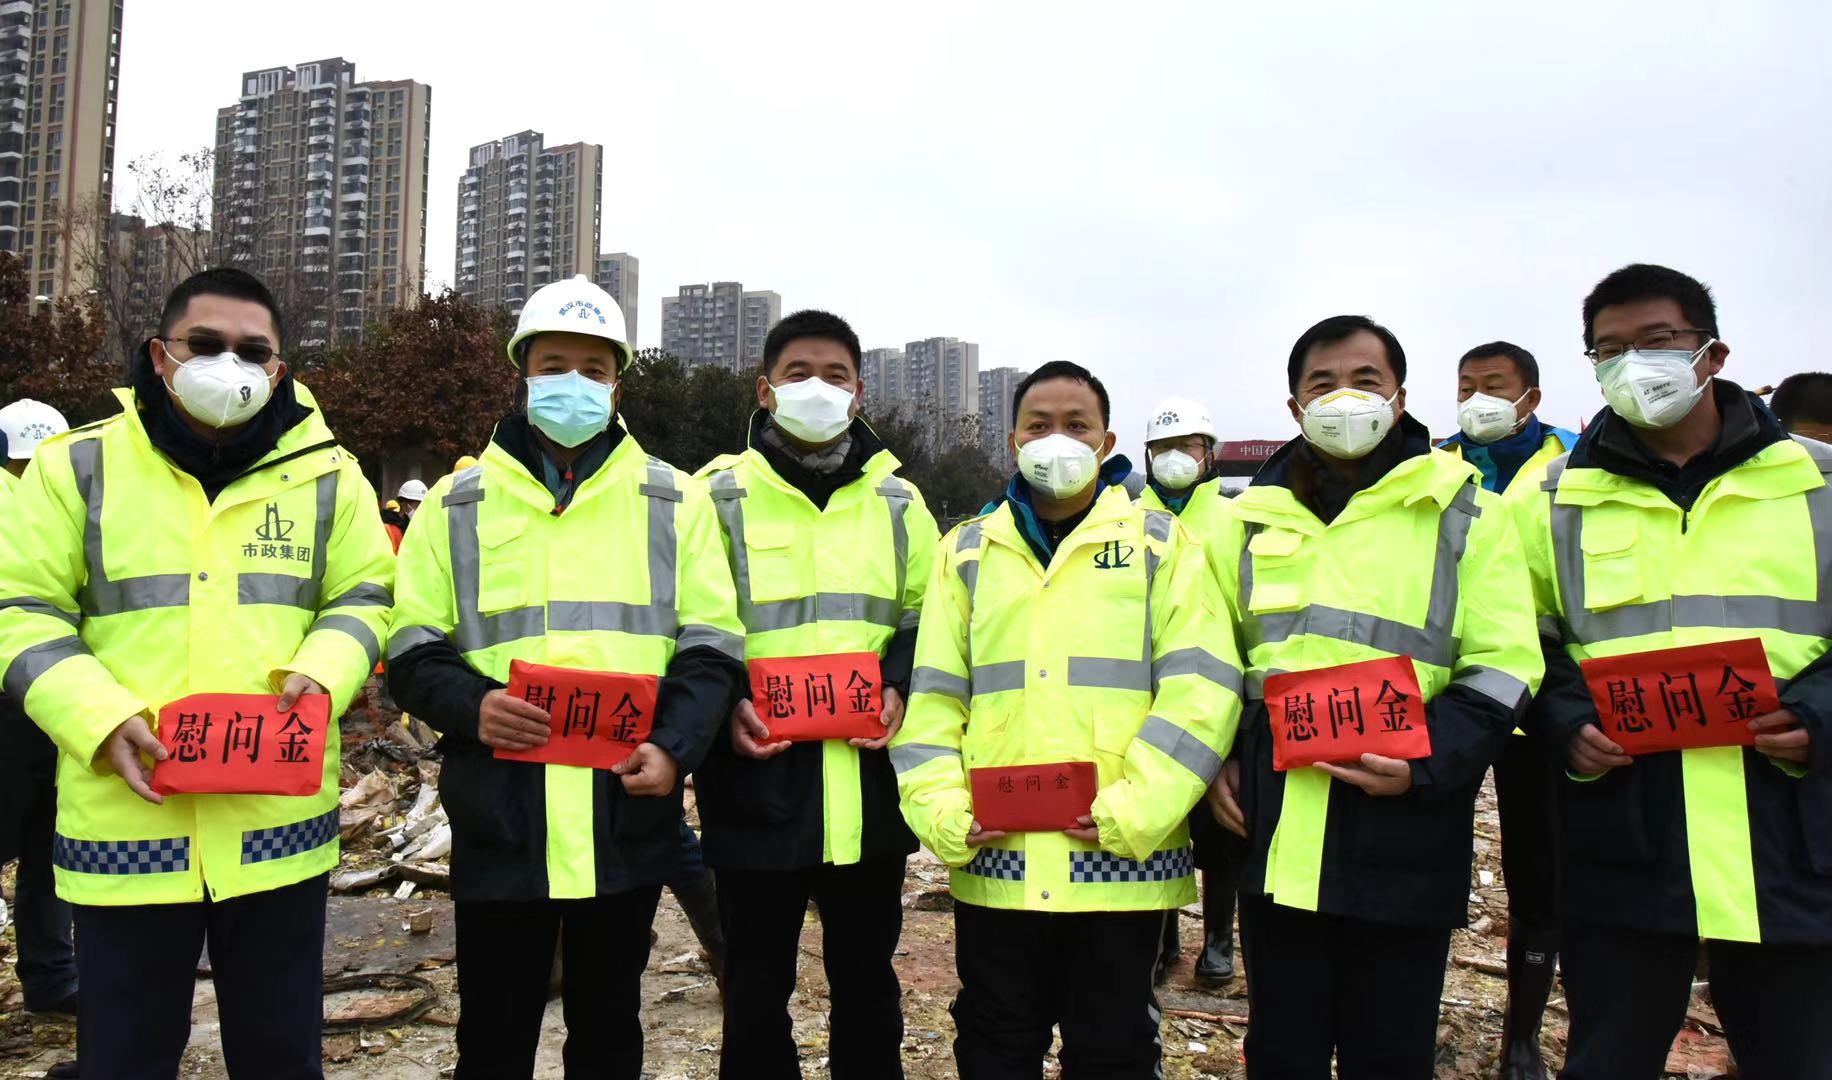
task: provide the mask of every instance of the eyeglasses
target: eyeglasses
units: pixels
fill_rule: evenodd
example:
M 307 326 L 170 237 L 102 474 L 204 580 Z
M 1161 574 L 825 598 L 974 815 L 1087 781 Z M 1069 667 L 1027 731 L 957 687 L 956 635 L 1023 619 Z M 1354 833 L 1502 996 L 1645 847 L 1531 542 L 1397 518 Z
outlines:
M 1627 345 L 1614 343 L 1600 345 L 1586 351 L 1584 355 L 1594 364 L 1612 361 L 1619 358 L 1629 351 L 1657 351 L 1677 348 L 1676 339 L 1681 335 L 1695 335 L 1701 338 L 1709 338 L 1712 332 L 1701 329 L 1663 329 L 1648 332 Z
M 216 356 L 232 350 L 238 358 L 258 366 L 264 366 L 276 357 L 276 352 L 272 346 L 259 341 L 243 341 L 232 346 L 222 336 L 211 333 L 198 332 L 181 339 L 159 339 L 169 346 L 175 341 L 182 342 L 194 357 Z

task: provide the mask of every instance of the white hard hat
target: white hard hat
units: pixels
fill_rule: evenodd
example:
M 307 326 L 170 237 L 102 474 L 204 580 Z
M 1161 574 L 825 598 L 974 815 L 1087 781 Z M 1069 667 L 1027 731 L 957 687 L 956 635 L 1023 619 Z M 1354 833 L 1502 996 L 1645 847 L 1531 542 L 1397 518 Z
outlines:
M 1199 434 L 1216 441 L 1218 436 L 1208 408 L 1200 402 L 1188 397 L 1172 397 L 1161 400 L 1153 409 L 1147 422 L 1146 443 L 1182 435 Z
M 69 426 L 64 416 L 52 406 L 30 399 L 22 399 L 0 408 L 0 432 L 4 432 L 8 456 L 15 460 L 29 460 L 40 442 L 69 430 Z
M 428 493 L 427 485 L 419 479 L 411 479 L 401 485 L 397 493 L 397 498 L 419 502 L 424 501 Z
M 542 286 L 527 300 L 520 313 L 516 330 L 507 347 L 508 358 L 520 368 L 520 345 L 527 339 L 542 332 L 568 332 L 597 336 L 616 343 L 622 354 L 617 368 L 620 375 L 632 361 L 622 309 L 607 292 L 593 283 L 583 274 Z

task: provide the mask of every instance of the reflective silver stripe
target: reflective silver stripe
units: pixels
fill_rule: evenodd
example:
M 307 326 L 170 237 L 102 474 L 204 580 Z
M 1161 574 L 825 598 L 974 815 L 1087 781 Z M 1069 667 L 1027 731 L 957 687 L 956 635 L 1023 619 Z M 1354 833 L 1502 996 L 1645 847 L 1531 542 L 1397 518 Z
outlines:
M 1537 620 L 1537 625 L 1540 636 L 1555 642 L 1562 638 L 1562 632 L 1560 623 L 1556 616 L 1548 615 L 1538 615 Z
M 53 604 L 34 597 L 16 597 L 7 599 L 0 599 L 0 610 L 15 609 L 32 614 L 50 616 L 73 627 L 80 626 L 81 614 L 67 612 Z
M 1187 731 L 1163 718 L 1154 715 L 1147 718 L 1135 738 L 1163 753 L 1195 775 L 1206 785 L 1214 780 L 1221 770 L 1222 758 L 1209 746 Z
M 481 488 L 481 466 L 464 470 L 455 477 L 453 493 L 474 493 L 475 497 L 459 502 L 447 502 L 449 558 L 453 583 L 457 623 L 450 636 L 459 652 L 476 651 L 506 642 L 540 635 L 545 631 L 543 607 L 526 607 L 486 616 L 480 612 L 481 548 L 478 532 L 479 505 L 486 494 Z
M 244 605 L 280 605 L 311 611 L 318 610 L 320 586 L 317 580 L 293 575 L 270 573 L 243 573 L 238 575 L 237 588 L 237 603 Z
M 1198 675 L 1239 695 L 1242 685 L 1242 673 L 1239 669 L 1199 647 L 1191 647 L 1169 652 L 1151 664 L 1151 689 L 1155 694 L 1162 679 L 1192 674 Z
M 151 575 L 113 580 L 106 576 L 101 525 L 104 502 L 105 485 L 101 439 L 84 439 L 69 444 L 70 460 L 79 491 L 86 505 L 83 541 L 88 580 L 78 596 L 79 605 L 86 616 L 106 616 L 157 608 L 186 606 L 189 602 L 190 575 L 184 573 Z
M 675 622 L 678 610 L 677 593 L 677 538 L 674 505 L 684 497 L 676 486 L 672 468 L 659 458 L 649 457 L 648 462 L 648 483 L 642 486 L 642 493 L 648 496 L 648 571 L 650 591 L 650 606 L 660 615 L 665 615 L 670 623 Z
M 890 517 L 895 565 L 895 597 L 900 604 L 906 595 L 909 551 L 909 538 L 906 518 L 911 502 L 911 496 L 902 483 L 894 478 L 889 478 L 875 492 L 885 499 Z
M 90 655 L 90 651 L 77 636 L 67 636 L 31 646 L 21 651 L 7 668 L 0 682 L 0 689 L 16 703 L 23 703 L 27 694 L 36 680 L 61 661 L 75 656 Z
M 978 557 L 974 559 L 962 560 L 957 563 L 957 572 L 968 594 L 970 602 L 976 592 L 977 584 L 977 578 L 981 560 Z
M 337 631 L 354 639 L 363 647 L 368 660 L 368 667 L 364 670 L 372 670 L 381 657 L 381 646 L 373 630 L 366 624 L 354 616 L 341 614 L 327 614 L 319 617 L 312 625 L 309 632 L 313 633 L 323 630 Z
M 1148 510 L 1144 514 L 1144 528 L 1147 535 L 1151 538 L 1167 544 L 1173 531 L 1174 516 L 1164 511 Z
M 324 603 L 320 610 L 327 610 L 348 606 L 367 606 L 390 607 L 394 603 L 390 590 L 379 585 L 371 583 L 361 583 Z
M 388 658 L 393 660 L 422 645 L 448 640 L 448 636 L 443 632 L 429 626 L 416 625 L 396 628 L 390 634 L 388 645 Z
M 1149 663 L 1143 660 L 1126 660 L 1098 657 L 1068 657 L 1067 683 L 1072 686 L 1116 689 L 1149 692 L 1152 686 L 1151 669 Z
M 557 631 L 614 631 L 638 635 L 673 636 L 677 629 L 671 612 L 649 606 L 610 601 L 550 601 L 546 607 L 546 629 Z M 530 608 L 522 610 L 538 614 L 540 609 Z
M 1477 666 L 1466 669 L 1455 678 L 1450 685 L 1467 687 L 1484 695 L 1510 710 L 1524 709 L 1529 699 L 1529 690 L 1526 683 L 1499 669 Z
M 983 522 L 978 520 L 962 525 L 958 532 L 955 550 L 960 553 L 979 548 L 981 544 L 983 528 Z
M 903 611 L 899 601 L 867 594 L 820 593 L 815 595 L 748 605 L 740 598 L 740 612 L 747 631 L 759 633 L 788 629 L 820 621 L 860 621 L 896 629 Z
M 734 659 L 743 661 L 744 637 L 718 628 L 701 624 L 688 624 L 680 627 L 676 635 L 676 647 L 678 651 L 701 646 L 712 648 Z
M 1250 647 L 1283 641 L 1300 634 L 1368 645 L 1376 649 L 1442 667 L 1453 667 L 1461 644 L 1453 635 L 1459 598 L 1458 568 L 1473 521 L 1481 515 L 1474 482 L 1466 483 L 1440 515 L 1431 589 L 1423 628 L 1379 616 L 1314 604 L 1294 611 L 1253 614 L 1250 610 L 1252 579 L 1250 542 L 1257 529 L 1249 525 L 1240 563 L 1241 582 L 1242 632 Z
M 920 610 L 905 608 L 899 617 L 897 627 L 898 631 L 918 629 L 920 622 Z
M 328 559 L 328 550 L 334 530 L 340 472 L 333 470 L 318 477 L 316 481 L 316 500 L 315 545 L 312 559 L 311 578 L 314 583 L 321 585 L 325 576 Z
M 911 693 L 929 693 L 947 696 L 965 704 L 971 695 L 971 685 L 968 679 L 928 666 L 918 666 L 912 671 Z
M 1015 660 L 975 666 L 971 668 L 971 694 L 976 695 L 1023 689 L 1025 684 L 1025 660 Z
M 1585 645 L 1625 638 L 1666 633 L 1684 627 L 1740 629 L 1771 629 L 1804 636 L 1832 637 L 1832 489 L 1824 485 L 1805 494 L 1814 542 L 1817 589 L 1814 601 L 1763 595 L 1689 595 L 1592 611 L 1587 605 L 1582 542 L 1584 507 L 1556 502 L 1556 483 L 1548 480 L 1554 569 L 1559 590 L 1564 640 Z
M 1797 435 L 1791 436 L 1797 444 L 1807 451 L 1809 456 L 1824 476 L 1832 477 L 1832 450 L 1825 443 Z
M 929 744 L 911 743 L 890 747 L 889 754 L 895 772 L 901 774 L 917 767 L 929 761 L 945 757 L 961 757 L 959 749 Z

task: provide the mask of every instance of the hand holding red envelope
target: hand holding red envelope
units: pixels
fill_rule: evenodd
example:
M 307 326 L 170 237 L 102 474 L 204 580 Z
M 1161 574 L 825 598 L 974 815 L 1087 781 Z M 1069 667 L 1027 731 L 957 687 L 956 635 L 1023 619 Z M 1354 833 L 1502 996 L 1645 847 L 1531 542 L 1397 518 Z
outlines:
M 630 675 L 551 666 L 512 660 L 507 694 L 545 709 L 551 718 L 548 743 L 532 750 L 494 750 L 497 759 L 609 769 L 625 761 L 651 734 L 658 697 L 659 678 L 651 675 Z
M 1092 762 L 1063 762 L 1010 767 L 976 768 L 969 771 L 974 817 L 984 831 L 1017 832 L 1060 831 L 1079 827 L 1079 817 L 1089 814 L 1097 791 L 1097 770 Z
M 330 703 L 327 694 L 302 695 L 290 710 L 280 711 L 276 694 L 197 694 L 169 703 L 158 712 L 157 737 L 170 756 L 155 765 L 150 787 L 159 794 L 243 794 L 301 796 L 317 794 L 322 786 Z
M 1580 665 L 1599 717 L 1601 731 L 1631 756 L 1681 749 L 1755 744 L 1748 720 L 1779 710 L 1778 692 L 1761 641 L 1754 638 L 1584 660 Z
M 883 736 L 880 663 L 877 653 L 859 653 L 753 659 L 747 662 L 753 708 L 769 732 L 769 742 L 862 738 L 875 739 Z
M 1273 736 L 1274 769 L 1279 772 L 1320 763 L 1358 762 L 1364 753 L 1408 761 L 1431 755 L 1425 708 L 1413 663 L 1406 656 L 1389 658 L 1269 677 L 1263 690 Z

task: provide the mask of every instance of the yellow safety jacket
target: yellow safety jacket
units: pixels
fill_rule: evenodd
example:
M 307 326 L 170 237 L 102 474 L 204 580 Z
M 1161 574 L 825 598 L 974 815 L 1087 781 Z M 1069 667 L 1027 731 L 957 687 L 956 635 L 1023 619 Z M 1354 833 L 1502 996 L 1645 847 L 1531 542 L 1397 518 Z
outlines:
M 679 650 L 708 645 L 735 660 L 742 655 L 742 631 L 712 505 L 701 486 L 622 435 L 606 462 L 581 483 L 563 513 L 555 514 L 554 496 L 500 442 L 492 441 L 478 465 L 441 479 L 430 490 L 399 550 L 392 663 L 428 642 L 448 642 L 472 671 L 497 684 L 507 684 L 512 660 L 594 671 L 664 677 Z M 666 797 L 629 797 L 609 771 L 564 765 L 499 760 L 477 739 L 474 715 L 457 735 L 444 717 L 422 716 L 447 732 L 442 796 L 453 826 L 453 893 L 468 901 L 585 898 L 656 883 L 670 871 L 681 841 L 682 786 Z M 672 754 L 684 773 L 696 764 L 722 715 L 686 716 L 673 709 L 664 684 L 649 741 Z
M 19 479 L 13 476 L 12 472 L 0 466 L 0 499 L 12 492 L 19 483 Z
M 1417 452 L 1353 498 L 1327 526 L 1293 495 L 1283 476 L 1296 442 L 1271 460 L 1252 485 L 1228 505 L 1234 522 L 1217 545 L 1235 569 L 1224 578 L 1225 594 L 1237 615 L 1250 705 L 1238 744 L 1251 849 L 1242 886 L 1290 907 L 1395 924 L 1459 926 L 1465 917 L 1475 793 L 1543 673 L 1519 545 L 1496 496 L 1481 489 L 1476 468 L 1428 445 L 1419 429 Z M 1374 797 L 1311 766 L 1276 773 L 1263 690 L 1267 677 L 1396 656 L 1411 659 L 1426 706 L 1432 754 L 1413 764 L 1413 790 L 1404 796 Z
M 125 412 L 41 444 L 27 482 L 10 499 L 0 539 L 0 664 L 6 688 L 61 750 L 54 864 L 59 896 L 90 905 L 144 905 L 225 899 L 295 883 L 334 868 L 338 857 L 339 734 L 335 722 L 327 733 L 322 789 L 314 796 L 175 795 L 157 807 L 141 800 L 95 755 L 113 729 L 137 714 L 153 725 L 161 706 L 194 693 L 276 693 L 289 672 L 303 673 L 330 691 L 333 717 L 341 715 L 364 683 L 387 637 L 393 562 L 373 494 L 352 454 L 336 445 L 307 389 L 296 385 L 297 400 L 313 412 L 283 435 L 274 449 L 210 502 L 198 482 L 152 447 L 130 391 L 118 391 Z
M 700 472 L 717 510 L 735 585 L 746 660 L 845 653 L 884 653 L 898 630 L 915 631 L 937 539 L 937 526 L 916 487 L 894 475 L 899 461 L 886 449 L 869 458 L 860 477 L 834 492 L 822 510 L 776 472 L 755 447 L 716 459 Z M 715 866 L 785 869 L 805 865 L 858 863 L 869 848 L 873 857 L 906 855 L 915 846 L 898 813 L 895 778 L 886 752 L 861 752 L 842 739 L 803 744 L 764 762 L 740 758 L 718 739 L 696 779 L 707 858 Z
M 1814 762 L 1810 772 L 1740 747 L 1690 749 L 1647 755 L 1595 778 L 1564 777 L 1559 783 L 1565 907 L 1576 921 L 1703 938 L 1767 943 L 1832 944 L 1832 717 L 1828 664 L 1832 634 L 1832 455 L 1776 434 L 1777 440 L 1708 483 L 1686 511 L 1650 483 L 1592 465 L 1585 445 L 1553 463 L 1540 486 L 1508 496 L 1524 542 L 1543 637 L 1551 652 L 1545 697 L 1535 705 L 1533 733 L 1561 752 L 1580 727 L 1600 722 L 1575 666 L 1581 660 L 1753 637 L 1762 641 L 1785 708 L 1793 708 L 1812 733 Z
M 941 543 L 925 599 L 909 713 L 891 748 L 905 818 L 923 843 L 951 868 L 951 889 L 960 901 L 989 907 L 1060 912 L 1163 909 L 1193 902 L 1196 894 L 1185 818 L 1221 768 L 1239 718 L 1237 654 L 1218 616 L 1219 598 L 1198 542 L 1168 514 L 1136 508 L 1122 487 L 1102 490 L 1084 520 L 1059 544 L 1047 566 L 1040 564 L 1005 504 L 952 530 Z M 1069 761 L 1095 763 L 1100 787 L 1091 814 L 1101 833 L 1098 847 L 1055 832 L 1012 833 L 992 846 L 969 849 L 965 842 L 974 818 L 968 770 Z
M 1221 537 L 1231 519 L 1227 505 L 1230 499 L 1221 492 L 1221 479 L 1217 477 L 1201 483 L 1191 493 L 1180 512 L 1174 513 L 1181 524 L 1202 544 L 1207 562 L 1218 583 L 1235 569 L 1214 541 Z M 1144 510 L 1171 513 L 1155 489 L 1148 484 L 1137 499 L 1137 505 Z
M 1524 463 L 1508 486 L 1510 492 L 1517 486 L 1530 486 L 1537 483 L 1550 463 L 1567 453 L 1576 440 L 1576 434 L 1546 425 L 1548 433 L 1538 450 Z M 1438 447 L 1460 460 L 1464 460 L 1463 443 L 1450 439 Z

